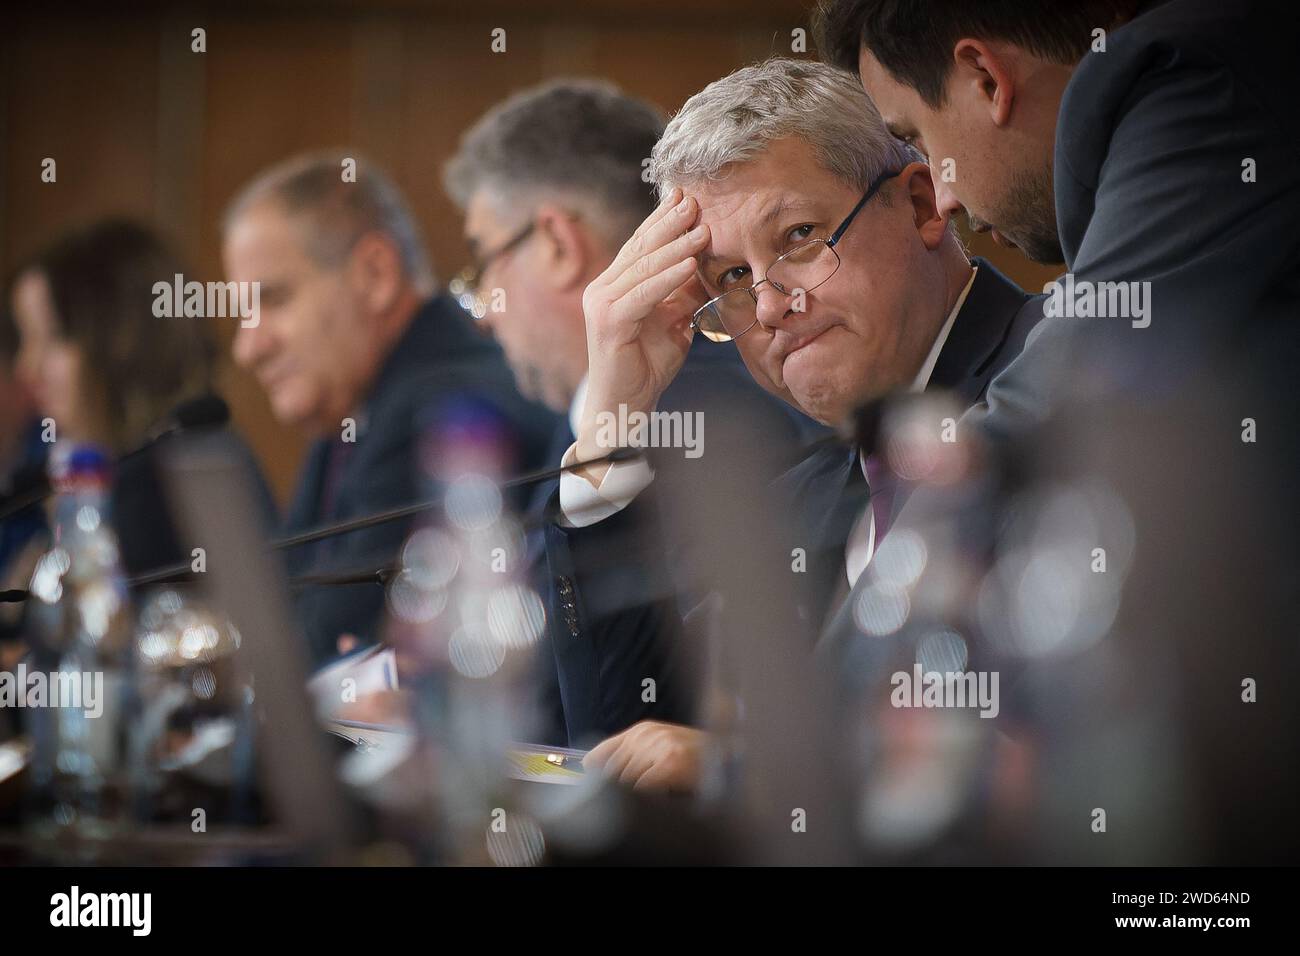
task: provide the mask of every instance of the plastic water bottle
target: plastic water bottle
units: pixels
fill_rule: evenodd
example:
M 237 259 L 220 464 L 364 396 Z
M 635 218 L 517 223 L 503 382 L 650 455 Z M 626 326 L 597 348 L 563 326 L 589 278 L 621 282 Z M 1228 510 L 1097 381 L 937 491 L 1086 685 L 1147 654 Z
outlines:
M 32 822 L 37 829 L 54 835 L 69 833 L 92 839 L 108 835 L 126 813 L 125 780 L 127 770 L 126 725 L 130 716 L 133 663 L 133 629 L 125 577 L 121 568 L 118 543 L 109 521 L 111 471 L 108 456 L 96 446 L 79 445 L 51 456 L 50 474 L 56 494 L 53 544 L 39 562 L 31 582 L 30 633 L 34 668 L 46 677 L 46 701 L 33 711 Z
M 441 863 L 490 863 L 519 836 L 527 849 L 536 847 L 535 826 L 516 810 L 506 773 L 510 741 L 517 738 L 527 698 L 523 682 L 546 623 L 542 599 L 522 580 L 526 538 L 500 483 L 515 465 L 512 433 L 496 409 L 465 399 L 444 404 L 424 441 L 422 458 L 430 492 L 442 492 L 442 505 L 409 538 L 402 551 L 402 571 L 388 587 L 388 637 L 410 666 L 403 682 L 413 693 L 418 730 L 437 767 L 434 825 L 424 848 Z

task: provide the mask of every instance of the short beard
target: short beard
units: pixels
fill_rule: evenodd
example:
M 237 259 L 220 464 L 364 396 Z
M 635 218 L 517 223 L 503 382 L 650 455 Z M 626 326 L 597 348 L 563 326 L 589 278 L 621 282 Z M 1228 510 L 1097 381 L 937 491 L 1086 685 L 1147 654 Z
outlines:
M 992 225 L 1004 236 L 1015 244 L 1025 256 L 1037 263 L 1054 265 L 1065 263 L 1065 258 L 1059 239 L 1056 219 L 1052 169 L 1049 164 L 1036 173 L 1021 171 L 1014 174 L 1006 205 L 998 212 Z M 972 225 L 981 221 L 972 216 Z

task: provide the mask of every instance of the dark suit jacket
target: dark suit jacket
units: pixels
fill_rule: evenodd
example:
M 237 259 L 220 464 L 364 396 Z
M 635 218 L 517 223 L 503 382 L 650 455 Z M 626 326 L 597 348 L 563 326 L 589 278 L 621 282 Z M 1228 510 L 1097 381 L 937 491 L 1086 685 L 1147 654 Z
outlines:
M 567 528 L 554 521 L 546 525 L 545 579 L 549 608 L 547 661 L 540 678 L 544 720 L 537 733 L 546 742 L 588 745 L 645 718 L 688 723 L 694 716 L 704 636 L 684 620 L 704 599 L 699 539 L 679 521 L 675 504 L 710 480 L 712 464 L 728 455 L 726 435 L 706 428 L 707 455 L 687 460 L 680 449 L 663 449 L 654 457 L 655 481 L 622 511 L 586 528 Z M 703 412 L 706 423 L 742 414 L 754 424 L 749 440 L 761 435 L 773 458 L 788 467 L 808 440 L 827 431 L 759 388 L 745 368 L 734 346 L 715 344 L 697 336 L 681 372 L 661 397 L 659 411 Z M 655 700 L 647 701 L 643 680 L 654 679 Z M 557 487 L 548 502 L 553 514 L 559 510 Z
M 1135 329 L 1128 319 L 1050 317 L 1041 324 L 1022 355 L 990 388 L 988 423 L 997 434 L 1039 420 L 1071 393 L 1071 374 L 1083 368 L 1100 371 L 1118 392 L 1137 402 L 1185 388 L 1189 372 L 1210 365 L 1218 372 L 1234 357 L 1265 363 L 1295 340 L 1300 297 L 1300 113 L 1294 107 L 1294 56 L 1300 35 L 1294 6 L 1238 0 L 1170 0 L 1152 6 L 1109 35 L 1105 52 L 1091 52 L 1082 59 L 1064 93 L 1057 126 L 1054 171 L 1057 223 L 1067 266 L 1078 281 L 1150 281 L 1151 326 Z
M 541 466 L 555 421 L 550 413 L 520 396 L 496 344 L 474 330 L 464 312 L 447 296 L 438 296 L 424 304 L 388 357 L 357 416 L 356 440 L 349 448 L 338 438 L 317 440 L 309 450 L 284 528 L 289 535 L 325 523 L 358 517 L 419 500 L 435 492 L 420 466 L 421 437 L 447 415 L 470 408 L 472 414 L 485 414 L 513 437 L 517 460 L 506 465 L 525 471 Z M 316 665 L 335 657 L 338 636 L 354 633 L 363 644 L 378 640 L 384 602 L 383 589 L 375 583 L 310 587 L 297 594 L 297 611 Z M 286 553 L 287 569 L 292 576 L 353 571 L 393 564 L 414 520 L 405 518 L 292 549 Z
M 17 442 L 11 460 L 0 461 L 0 509 L 7 507 L 16 499 L 28 493 L 46 475 L 48 446 L 41 439 L 43 429 L 40 420 L 33 418 L 20 431 L 21 441 Z M 0 521 L 0 581 L 8 582 L 11 562 L 15 561 L 33 539 L 47 531 L 46 517 L 42 507 L 31 506 Z M 0 641 L 5 639 L 5 615 L 0 613 Z
M 848 535 L 866 503 L 867 488 L 860 465 L 859 448 L 835 444 L 823 447 L 779 479 L 784 497 L 794 503 L 793 529 L 799 544 L 807 549 L 807 570 L 801 580 L 799 616 L 815 633 L 822 623 L 827 624 L 824 643 L 853 620 L 844 613 L 849 601 L 836 598 L 848 590 L 844 566 Z M 951 391 L 965 408 L 978 408 L 985 399 L 991 381 L 1019 355 L 1030 332 L 1042 318 L 1040 299 L 1027 294 L 988 262 L 977 258 L 978 273 L 938 358 L 927 388 Z M 896 516 L 907 499 L 905 486 L 895 495 L 892 510 Z

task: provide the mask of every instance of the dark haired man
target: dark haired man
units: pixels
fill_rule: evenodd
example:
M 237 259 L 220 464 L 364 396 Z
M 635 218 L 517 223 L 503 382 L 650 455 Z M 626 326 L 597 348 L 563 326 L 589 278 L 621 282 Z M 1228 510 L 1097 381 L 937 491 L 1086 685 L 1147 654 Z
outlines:
M 944 211 L 967 210 L 973 225 L 1041 262 L 1065 262 L 1070 274 L 1061 287 L 1071 301 L 1057 301 L 1022 357 L 994 390 L 1060 401 L 1064 375 L 1081 353 L 1125 394 L 1178 385 L 1189 369 L 1210 358 L 1219 369 L 1223 345 L 1271 343 L 1290 335 L 1300 298 L 1300 250 L 1291 227 L 1300 211 L 1299 130 L 1284 69 L 1299 39 L 1295 14 L 1264 2 L 1089 0 L 1065 4 L 1050 0 L 822 0 L 814 18 L 820 48 L 827 59 L 857 73 L 893 132 L 928 154 Z M 1121 291 L 1130 296 L 1128 308 L 1102 318 L 1098 297 Z M 1072 336 L 1083 326 L 1102 331 L 1080 349 Z

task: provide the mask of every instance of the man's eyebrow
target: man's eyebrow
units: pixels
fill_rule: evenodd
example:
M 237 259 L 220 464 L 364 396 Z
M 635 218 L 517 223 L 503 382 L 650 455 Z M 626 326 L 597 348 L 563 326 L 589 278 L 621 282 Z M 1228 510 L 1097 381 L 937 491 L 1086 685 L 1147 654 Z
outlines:
M 701 255 L 698 260 L 698 272 L 704 277 L 706 281 L 709 281 L 708 272 L 712 265 L 718 261 L 718 257 L 710 254 L 708 255 Z
M 792 209 L 813 206 L 813 201 L 805 199 L 793 199 L 785 197 L 760 216 L 756 224 L 756 228 L 761 228 L 768 225 L 782 214 Z

